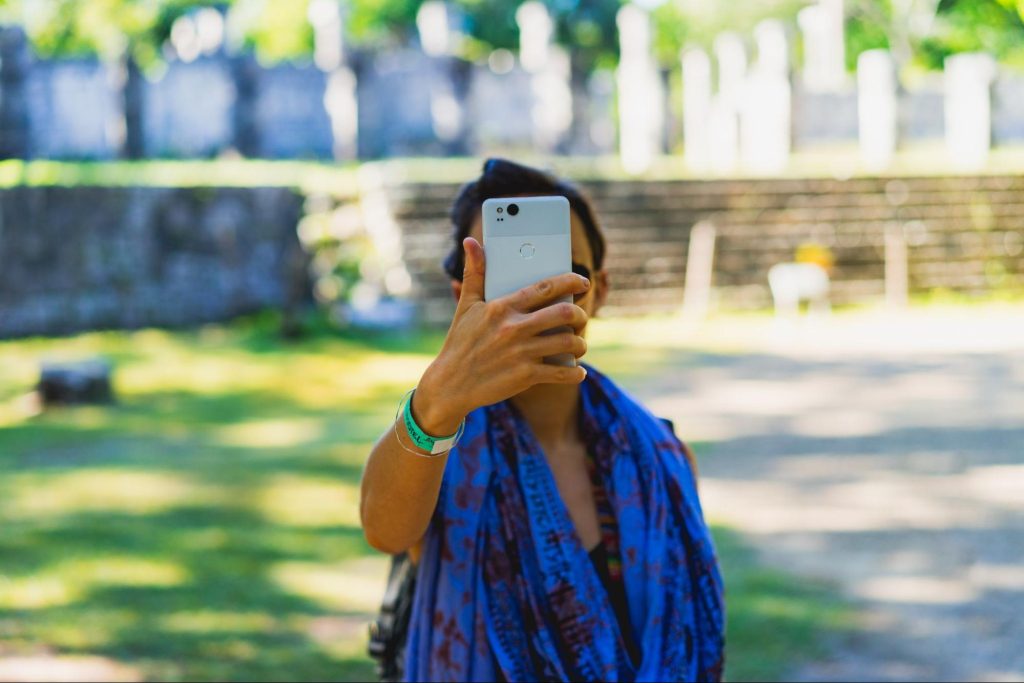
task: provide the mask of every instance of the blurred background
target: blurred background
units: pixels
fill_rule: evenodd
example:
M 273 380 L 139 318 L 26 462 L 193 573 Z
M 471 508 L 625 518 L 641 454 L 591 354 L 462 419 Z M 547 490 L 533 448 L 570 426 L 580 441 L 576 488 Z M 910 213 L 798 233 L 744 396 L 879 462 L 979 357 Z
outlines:
M 366 680 L 374 670 L 365 654 L 367 626 L 379 604 L 389 563 L 362 540 L 357 507 L 361 465 L 398 403 L 438 351 L 455 305 L 439 263 L 449 248 L 448 206 L 492 154 L 539 165 L 577 181 L 594 199 L 609 242 L 610 303 L 590 325 L 587 359 L 676 425 L 699 456 L 703 500 L 727 577 L 730 680 L 1020 680 L 1024 675 L 1024 132 L 1024 4 L 1019 0 L 530 1 L 462 0 L 0 0 L 0 680 Z

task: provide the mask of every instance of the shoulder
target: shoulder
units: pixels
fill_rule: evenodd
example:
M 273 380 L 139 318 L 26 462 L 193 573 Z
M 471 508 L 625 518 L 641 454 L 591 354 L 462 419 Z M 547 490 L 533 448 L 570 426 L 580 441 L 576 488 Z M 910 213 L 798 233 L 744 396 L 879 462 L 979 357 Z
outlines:
M 676 443 L 684 456 L 695 478 L 697 473 L 697 463 L 693 452 L 689 447 L 677 434 L 674 422 L 668 418 L 656 416 L 644 405 L 640 399 L 624 388 L 620 386 L 612 379 L 589 364 L 584 364 L 588 372 L 587 381 L 593 381 L 600 390 L 600 394 L 616 405 L 618 410 L 626 410 L 629 414 L 629 418 L 633 421 L 648 422 L 663 430 L 665 438 Z
M 670 432 L 674 435 L 676 434 L 675 427 L 673 421 L 667 418 L 663 417 L 658 418 L 663 425 L 667 427 Z

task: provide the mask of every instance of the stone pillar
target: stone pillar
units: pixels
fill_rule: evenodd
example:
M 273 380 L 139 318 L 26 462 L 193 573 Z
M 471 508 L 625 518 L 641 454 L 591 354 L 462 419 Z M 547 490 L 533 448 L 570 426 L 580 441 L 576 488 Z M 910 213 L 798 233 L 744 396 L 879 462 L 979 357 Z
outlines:
M 711 120 L 712 92 L 712 81 L 711 62 L 706 52 L 698 47 L 683 48 L 680 56 L 682 64 L 684 158 L 688 167 L 695 172 L 705 172 L 710 169 L 711 154 L 709 129 Z
M 784 24 L 775 20 L 766 20 L 758 24 L 755 30 L 758 56 L 741 94 L 741 146 L 743 164 L 746 169 L 758 173 L 771 174 L 783 170 L 788 162 L 791 145 L 792 94 L 789 79 L 789 47 Z
M 466 122 L 464 93 L 457 88 L 456 77 L 458 70 L 455 57 L 462 37 L 458 28 L 459 16 L 455 8 L 440 0 L 428 0 L 420 8 L 417 14 L 417 28 L 422 49 L 428 57 L 434 58 L 430 87 L 431 113 L 434 133 L 450 154 L 466 154 Z
M 345 61 L 344 27 L 341 3 L 337 0 L 311 0 L 307 12 L 307 17 L 313 30 L 314 42 L 314 62 L 320 70 L 328 73 L 344 65 Z
M 953 165 L 962 170 L 973 170 L 984 166 L 988 158 L 991 140 L 991 86 L 996 74 L 996 63 L 990 55 L 983 53 L 963 53 L 948 57 L 945 61 L 945 120 L 947 149 Z
M 432 57 L 445 57 L 451 55 L 455 50 L 455 37 L 452 30 L 451 21 L 451 10 L 443 0 L 427 0 L 420 7 L 417 13 L 416 22 L 420 43 L 424 53 Z
M 529 0 L 521 5 L 517 10 L 515 16 L 520 33 L 519 54 L 522 67 L 528 72 L 535 73 L 543 70 L 549 60 L 554 36 L 554 23 L 545 6 L 537 0 Z
M 530 0 L 519 7 L 516 13 L 516 19 L 520 32 L 520 61 L 524 69 L 531 74 L 531 87 L 533 98 L 531 113 L 534 143 L 538 150 L 552 153 L 565 138 L 572 125 L 573 109 L 569 55 L 561 48 L 553 43 L 555 25 L 545 6 L 537 0 Z
M 884 170 L 891 164 L 896 150 L 898 129 L 897 84 L 894 62 L 889 51 L 882 49 L 864 51 L 858 58 L 857 80 L 858 88 L 858 135 L 861 160 L 867 170 L 874 171 Z
M 0 27 L 0 158 L 28 158 L 31 154 L 31 127 L 26 89 L 31 67 L 31 56 L 28 42 L 24 31 L 19 27 Z
M 317 67 L 326 74 L 327 81 L 324 98 L 324 105 L 330 118 L 333 138 L 333 157 L 338 160 L 356 159 L 358 146 L 358 110 L 355 74 L 345 61 L 344 20 L 341 3 L 337 0 L 311 0 L 308 10 L 308 18 L 314 30 L 314 61 Z
M 664 112 L 660 105 L 664 100 L 661 77 L 651 51 L 651 27 L 649 14 L 635 4 L 627 4 L 619 10 L 617 17 L 620 45 L 620 61 L 617 72 L 619 119 L 619 145 L 621 162 L 628 173 L 636 174 L 646 171 L 662 150 Z
M 230 69 L 235 92 L 232 115 L 234 129 L 233 146 L 237 152 L 246 157 L 258 157 L 261 153 L 261 135 L 257 110 L 258 102 L 260 69 L 252 54 L 239 54 L 230 58 Z
M 616 131 L 614 117 L 615 83 L 614 74 L 609 70 L 596 70 L 587 80 L 588 135 L 593 151 L 598 155 L 615 153 Z
M 710 305 L 713 275 L 713 264 L 715 247 L 716 231 L 714 224 L 708 221 L 701 221 L 693 227 L 690 236 L 684 286 L 684 300 L 682 310 L 683 317 L 689 320 L 700 320 L 707 314 Z
M 891 308 L 898 309 L 906 308 L 909 298 L 909 275 L 907 242 L 902 225 L 898 223 L 891 223 L 886 226 L 885 235 L 885 290 L 887 303 Z
M 718 93 L 712 100 L 710 133 L 711 147 L 711 168 L 718 173 L 725 174 L 734 172 L 737 168 L 739 160 L 739 114 L 747 67 L 746 51 L 739 36 L 733 33 L 724 33 L 717 37 L 714 43 L 714 52 L 718 63 L 719 79 Z
M 803 79 L 804 86 L 811 91 L 827 92 L 840 90 L 846 84 L 845 54 L 844 9 L 843 0 L 817 0 L 817 3 L 801 10 L 798 15 L 798 22 L 803 36 L 804 52 Z
M 119 156 L 126 159 L 143 159 L 146 155 L 144 120 L 144 102 L 146 81 L 138 65 L 130 53 L 126 51 L 118 65 L 119 74 L 118 85 L 121 93 L 123 112 L 123 125 L 120 143 Z

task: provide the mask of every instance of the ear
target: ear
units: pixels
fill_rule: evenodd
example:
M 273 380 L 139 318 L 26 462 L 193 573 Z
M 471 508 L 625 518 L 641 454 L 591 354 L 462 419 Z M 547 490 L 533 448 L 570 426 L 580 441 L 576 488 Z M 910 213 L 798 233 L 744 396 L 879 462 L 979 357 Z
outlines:
M 452 293 L 457 304 L 461 298 L 462 288 L 463 283 L 460 281 L 452 278 L 450 282 Z
M 606 302 L 610 287 L 608 275 L 606 270 L 602 269 L 597 271 L 594 283 L 595 287 L 595 292 L 594 307 L 592 317 L 596 317 L 599 311 Z

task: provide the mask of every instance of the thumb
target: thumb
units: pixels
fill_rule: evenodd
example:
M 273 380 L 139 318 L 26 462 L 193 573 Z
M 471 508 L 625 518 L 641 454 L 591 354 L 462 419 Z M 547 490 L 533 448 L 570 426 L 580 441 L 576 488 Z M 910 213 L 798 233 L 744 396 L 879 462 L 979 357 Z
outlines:
M 459 303 L 460 307 L 484 300 L 485 264 L 485 254 L 482 246 L 471 236 L 463 240 L 464 254 L 464 269 L 462 289 Z

